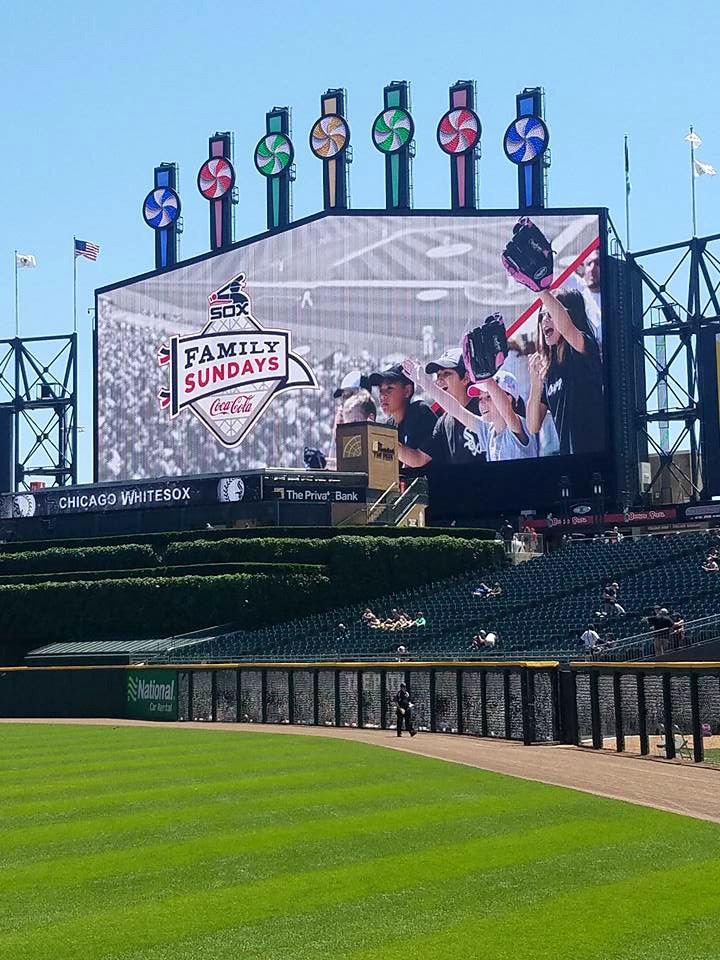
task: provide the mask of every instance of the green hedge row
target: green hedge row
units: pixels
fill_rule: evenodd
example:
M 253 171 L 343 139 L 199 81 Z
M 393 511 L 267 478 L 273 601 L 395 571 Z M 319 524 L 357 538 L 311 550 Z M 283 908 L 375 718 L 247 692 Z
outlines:
M 169 544 L 192 541 L 199 539 L 217 541 L 228 539 L 248 540 L 259 539 L 332 539 L 339 536 L 350 536 L 423 539 L 444 536 L 463 539 L 493 540 L 495 531 L 481 528 L 396 527 L 357 526 L 353 527 L 263 527 L 242 529 L 238 528 L 218 530 L 194 530 L 140 534 L 130 534 L 89 538 L 56 539 L 10 542 L 0 545 L 0 555 L 60 548 L 72 549 L 103 546 L 120 546 L 130 544 L 145 544 L 162 553 Z
M 158 562 L 157 554 L 150 545 L 125 544 L 123 545 L 65 548 L 56 548 L 38 551 L 17 552 L 8 554 L 0 552 L 0 576 L 26 573 L 35 574 L 47 572 L 113 570 L 156 566 Z
M 169 546 L 165 555 L 165 564 L 214 563 L 245 561 L 291 563 L 313 563 L 326 565 L 333 580 L 344 585 L 356 596 L 368 591 L 376 595 L 379 589 L 392 590 L 449 577 L 475 567 L 495 566 L 504 562 L 501 546 L 493 541 L 480 541 L 441 536 L 430 538 L 399 537 L 395 538 L 338 536 L 328 540 L 316 539 L 295 540 L 263 539 L 249 541 L 227 540 L 221 541 L 197 540 L 191 543 L 176 543 Z
M 263 574 L 275 577 L 284 577 L 298 573 L 327 575 L 327 568 L 321 564 L 263 563 L 239 563 L 213 563 L 176 566 L 158 566 L 143 568 L 96 570 L 79 570 L 36 574 L 0 575 L 0 585 L 38 584 L 47 583 L 101 581 L 105 580 L 159 578 L 193 576 L 211 576 L 245 574 Z
M 159 637 L 232 621 L 240 628 L 255 628 L 456 575 L 468 570 L 499 566 L 505 562 L 501 544 L 448 537 L 416 538 L 358 537 L 339 536 L 326 540 L 199 541 L 167 550 L 166 566 L 125 570 L 117 577 L 94 580 L 87 576 L 78 581 L 76 573 L 71 582 L 26 583 L 0 586 L 1 643 L 37 645 L 58 640 L 79 640 Z M 208 572 L 207 564 L 240 564 L 256 564 L 242 573 L 229 575 L 175 576 L 172 565 Z M 313 572 L 300 572 L 299 563 L 313 563 Z
M 40 585 L 0 586 L 0 608 L 2 612 L 3 639 L 38 645 L 56 641 L 164 637 L 217 624 L 235 622 L 239 627 L 251 629 L 276 620 L 280 610 L 290 619 L 321 610 L 332 593 L 328 578 L 317 575 L 289 575 L 284 578 L 244 574 L 236 576 L 128 579 L 91 582 L 51 583 Z
M 367 589 L 378 583 L 396 582 L 398 586 L 416 584 L 431 579 L 442 579 L 478 565 L 491 565 L 500 555 L 494 542 L 439 536 L 431 538 L 338 536 L 331 539 L 281 539 L 271 538 L 210 540 L 205 539 L 169 544 L 163 554 L 158 554 L 151 546 L 130 544 L 72 549 L 60 548 L 51 550 L 0 555 L 0 583 L 14 576 L 22 577 L 22 582 L 39 582 L 57 577 L 42 577 L 43 574 L 64 574 L 63 579 L 73 579 L 72 574 L 80 573 L 124 571 L 124 577 L 134 570 L 139 578 L 148 575 L 166 576 L 174 574 L 162 568 L 242 563 L 328 566 L 332 578 L 349 579 Z M 209 570 L 192 570 L 200 574 L 214 572 Z

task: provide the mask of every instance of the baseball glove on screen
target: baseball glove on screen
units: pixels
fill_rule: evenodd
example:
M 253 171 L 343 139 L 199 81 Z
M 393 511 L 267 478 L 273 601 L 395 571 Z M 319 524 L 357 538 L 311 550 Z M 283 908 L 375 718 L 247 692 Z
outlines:
M 508 354 L 508 348 L 504 320 L 501 314 L 497 313 L 487 317 L 481 326 L 475 328 L 465 335 L 463 342 L 463 359 L 466 371 L 473 380 L 477 381 L 491 378 L 503 364 Z
M 502 256 L 503 265 L 511 277 L 535 292 L 540 292 L 550 287 L 553 277 L 553 252 L 550 244 L 538 227 L 527 217 L 521 217 L 513 228 L 513 238 L 507 245 Z

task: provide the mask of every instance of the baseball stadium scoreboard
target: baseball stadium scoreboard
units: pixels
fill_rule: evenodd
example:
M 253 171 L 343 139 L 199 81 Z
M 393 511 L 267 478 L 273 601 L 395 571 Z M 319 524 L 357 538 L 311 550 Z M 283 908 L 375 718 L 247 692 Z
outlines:
M 399 430 L 401 466 L 431 476 L 431 489 L 453 498 L 460 490 L 470 509 L 531 506 L 538 491 L 556 491 L 558 478 L 582 462 L 584 472 L 601 468 L 610 456 L 607 358 L 611 350 L 613 305 L 606 291 L 606 215 L 603 209 L 533 210 L 530 220 L 517 211 L 328 211 L 182 263 L 97 290 L 96 294 L 95 379 L 95 483 L 136 481 L 160 477 L 218 475 L 270 468 L 299 469 L 308 449 L 317 450 L 332 463 L 344 401 L 360 392 L 364 401 L 362 418 L 395 424 Z M 503 346 L 482 362 L 484 330 L 500 330 Z M 444 400 L 448 371 L 464 382 L 453 402 Z M 397 382 L 403 389 L 403 406 L 392 406 L 383 387 Z

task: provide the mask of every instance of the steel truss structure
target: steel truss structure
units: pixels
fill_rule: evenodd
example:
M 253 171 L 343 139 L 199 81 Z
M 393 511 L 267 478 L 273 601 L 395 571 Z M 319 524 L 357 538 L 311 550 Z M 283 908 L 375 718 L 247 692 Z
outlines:
M 668 245 L 626 254 L 627 274 L 635 351 L 635 435 L 638 461 L 648 460 L 648 453 L 658 454 L 659 465 L 651 477 L 648 491 L 668 484 L 669 474 L 688 486 L 692 501 L 718 492 L 708 488 L 706 468 L 719 451 L 713 449 L 708 423 L 718 420 L 718 409 L 709 410 L 703 399 L 703 378 L 707 376 L 709 359 L 715 370 L 715 357 L 707 358 L 701 346 L 703 334 L 720 328 L 720 233 Z M 678 452 L 689 447 L 688 470 L 678 465 Z
M 14 491 L 30 489 L 31 478 L 47 478 L 48 486 L 63 486 L 77 483 L 77 333 L 66 335 L 0 340 L 0 410 L 11 413 L 14 455 L 13 459 L 14 475 L 12 487 Z

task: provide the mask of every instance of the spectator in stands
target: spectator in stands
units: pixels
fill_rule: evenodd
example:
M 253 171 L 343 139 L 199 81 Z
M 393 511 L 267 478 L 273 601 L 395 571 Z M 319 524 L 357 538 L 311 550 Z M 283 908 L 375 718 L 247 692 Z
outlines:
M 591 624 L 581 635 L 581 640 L 585 652 L 588 657 L 591 657 L 598 652 L 601 646 L 601 642 L 600 637 L 595 628 L 595 624 Z
M 717 561 L 711 554 L 706 560 L 701 569 L 706 572 L 718 572 L 720 568 L 719 569 Z
M 490 597 L 496 597 L 501 595 L 503 591 L 502 587 L 497 581 L 492 588 L 483 582 L 482 581 L 473 592 L 472 595 L 479 598 Z
M 603 613 L 608 617 L 625 615 L 626 613 L 625 609 L 619 603 L 614 592 L 608 592 L 606 591 L 603 597 Z
M 366 608 L 362 615 L 361 619 L 365 625 L 375 628 L 379 627 L 381 623 L 380 619 L 377 616 L 370 608 Z
M 403 723 L 412 738 L 418 732 L 414 729 L 413 720 L 413 709 L 414 705 L 411 700 L 410 694 L 405 683 L 401 683 L 399 689 L 394 698 L 394 702 L 396 706 L 397 730 L 397 736 L 402 737 Z
M 494 649 L 497 642 L 497 638 L 496 634 L 492 632 L 488 632 L 484 630 L 480 630 L 478 634 L 473 639 L 471 645 L 471 649 L 477 651 L 485 649 Z
M 397 651 L 398 660 L 402 660 L 404 658 L 408 655 L 408 648 L 404 645 L 398 645 L 396 653 Z
M 670 637 L 670 631 L 673 626 L 673 621 L 670 617 L 667 608 L 656 608 L 656 612 L 651 616 L 645 619 L 652 629 L 654 634 L 654 649 L 656 655 L 663 655 L 667 650 Z
M 685 621 L 681 614 L 674 612 L 671 616 L 673 623 L 670 634 L 671 647 L 674 649 L 684 646 L 686 642 L 685 631 Z
M 510 522 L 503 518 L 503 522 L 499 530 L 501 539 L 508 545 L 512 543 L 514 532 L 513 526 Z
M 422 627 L 426 626 L 427 621 L 423 613 L 419 612 L 416 616 L 414 623 L 415 626 Z

